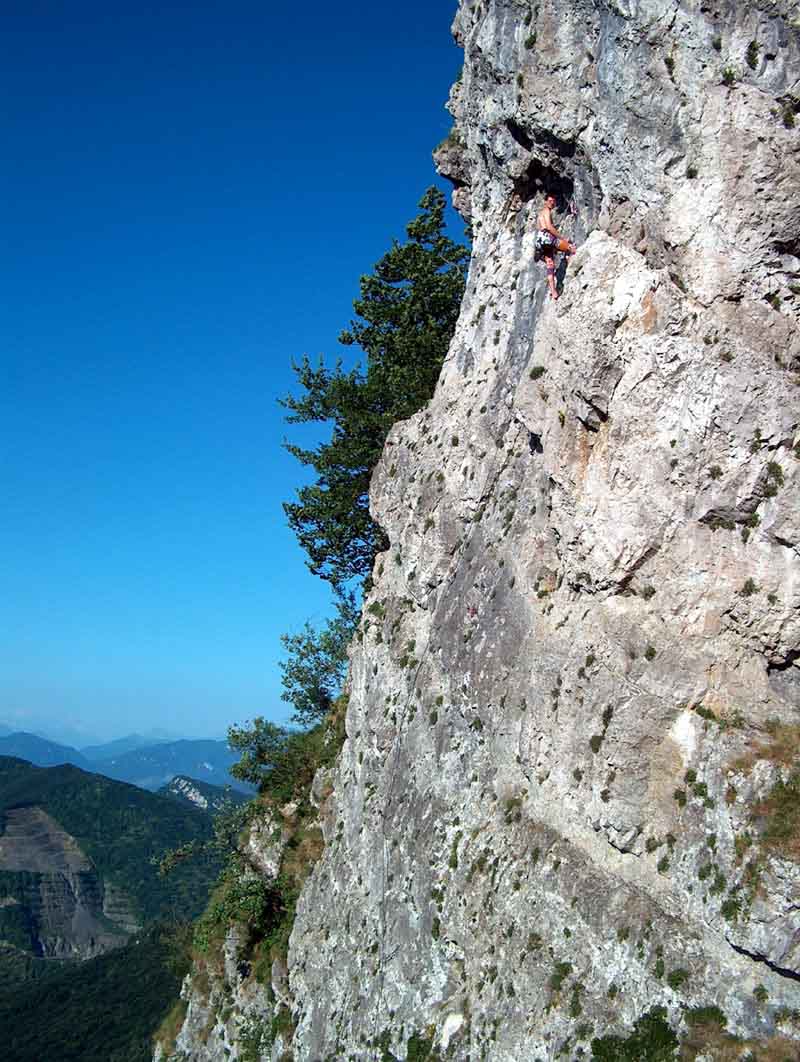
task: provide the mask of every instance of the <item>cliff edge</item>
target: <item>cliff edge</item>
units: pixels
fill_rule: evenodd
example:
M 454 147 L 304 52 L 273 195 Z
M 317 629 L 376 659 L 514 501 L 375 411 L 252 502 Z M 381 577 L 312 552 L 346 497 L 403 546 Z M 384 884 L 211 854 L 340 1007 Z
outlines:
M 659 1038 L 682 1058 L 800 1058 L 800 161 L 800 23 L 795 5 L 615 0 L 568 3 L 487 0 L 461 4 L 453 28 L 466 60 L 449 102 L 456 126 L 435 157 L 475 235 L 469 282 L 455 338 L 431 404 L 392 431 L 372 482 L 372 510 L 392 545 L 378 560 L 351 659 L 347 737 L 329 788 L 317 801 L 326 846 L 300 897 L 285 968 L 273 967 L 271 987 L 250 991 L 252 970 L 235 966 L 235 933 L 215 985 L 186 984 L 186 1001 L 205 1016 L 205 1040 L 185 1025 L 173 1058 L 434 1059 L 669 1058 L 647 1053 Z M 543 266 L 534 262 L 536 219 L 545 189 L 555 192 L 562 208 L 557 223 L 580 247 L 561 274 L 562 297 L 549 302 Z M 208 1000 L 245 999 L 248 1010 L 213 1013 Z M 242 1044 L 259 1020 L 269 1031 Z

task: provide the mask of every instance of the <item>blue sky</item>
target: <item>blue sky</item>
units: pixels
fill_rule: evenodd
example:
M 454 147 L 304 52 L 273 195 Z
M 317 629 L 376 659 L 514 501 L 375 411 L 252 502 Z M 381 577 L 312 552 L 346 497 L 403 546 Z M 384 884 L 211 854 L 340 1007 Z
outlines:
M 228 724 L 260 714 L 284 719 L 278 675 L 279 634 L 327 614 L 328 588 L 309 574 L 280 507 L 300 481 L 299 467 L 280 447 L 287 430 L 276 402 L 292 388 L 291 357 L 339 353 L 335 339 L 348 320 L 359 279 L 404 230 L 425 188 L 436 180 L 429 153 L 452 125 L 443 104 L 462 59 L 449 34 L 454 0 L 409 0 L 401 6 L 358 2 L 133 4 L 31 2 L 3 15 L 4 164 L 0 178 L 3 254 L 0 347 L 0 721 L 87 741 L 158 727 L 187 736 L 222 736 Z

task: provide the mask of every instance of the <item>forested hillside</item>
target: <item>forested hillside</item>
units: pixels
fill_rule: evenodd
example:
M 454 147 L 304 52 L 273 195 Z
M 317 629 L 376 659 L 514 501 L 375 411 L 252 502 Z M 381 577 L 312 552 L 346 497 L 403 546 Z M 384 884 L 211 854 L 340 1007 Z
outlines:
M 92 861 L 102 879 L 118 887 L 132 900 L 136 914 L 143 923 L 178 912 L 184 917 L 192 917 L 202 910 L 211 885 L 219 872 L 220 865 L 216 857 L 206 854 L 183 864 L 164 880 L 152 860 L 168 850 L 189 842 L 210 840 L 213 831 L 210 817 L 203 810 L 69 765 L 43 769 L 17 759 L 0 758 L 0 827 L 4 828 L 8 810 L 35 806 L 46 812 L 77 842 L 82 852 Z
M 69 765 L 42 768 L 16 758 L 0 757 L 0 1037 L 2 1062 L 101 1062 L 142 1062 L 149 1057 L 152 1032 L 175 1003 L 187 952 L 180 927 L 204 908 L 221 866 L 219 849 L 207 844 L 215 836 L 211 812 L 170 795 L 154 794 Z M 158 863 L 165 852 L 191 845 L 195 858 L 176 860 L 169 876 L 160 875 Z
M 39 960 L 37 979 L 20 984 L 2 978 L 3 958 L 0 954 L 0 1034 L 2 1062 L 144 1062 L 151 1057 L 151 1034 L 176 998 L 185 964 L 173 933 L 157 927 L 125 947 L 81 964 L 56 965 L 50 972 L 43 968 L 48 965 Z

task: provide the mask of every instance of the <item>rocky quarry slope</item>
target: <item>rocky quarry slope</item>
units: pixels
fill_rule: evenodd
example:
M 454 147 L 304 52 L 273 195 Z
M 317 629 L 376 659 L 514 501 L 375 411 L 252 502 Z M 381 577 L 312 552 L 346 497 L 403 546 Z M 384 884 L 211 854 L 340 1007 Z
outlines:
M 130 900 L 121 890 L 103 879 L 78 842 L 44 811 L 36 807 L 21 807 L 4 812 L 4 830 L 0 837 L 0 941 L 21 947 L 23 951 L 49 958 L 89 958 L 124 944 L 130 935 L 140 928 Z
M 336 769 L 314 787 L 326 846 L 300 897 L 286 964 L 275 961 L 269 986 L 256 980 L 232 929 L 219 968 L 184 985 L 187 1016 L 171 1057 L 183 1059 L 458 1059 L 653 1058 L 648 1030 L 670 1027 L 684 1058 L 800 1059 L 800 848 L 798 844 L 800 697 L 800 34 L 797 7 L 785 1 L 479 0 L 461 4 L 453 28 L 466 62 L 449 101 L 455 129 L 435 157 L 474 233 L 474 252 L 460 321 L 432 403 L 391 433 L 372 485 L 372 508 L 392 545 L 378 560 L 351 659 L 347 737 Z M 561 198 L 563 229 L 579 242 L 557 303 L 548 301 L 543 267 L 533 261 L 535 221 L 545 187 Z M 277 874 L 283 829 L 257 821 L 249 844 L 253 873 Z

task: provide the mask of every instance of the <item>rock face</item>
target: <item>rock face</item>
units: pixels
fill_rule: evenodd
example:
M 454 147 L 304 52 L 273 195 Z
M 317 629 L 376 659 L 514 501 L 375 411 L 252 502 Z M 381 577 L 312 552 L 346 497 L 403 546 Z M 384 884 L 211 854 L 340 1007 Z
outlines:
M 281 1017 L 290 1018 L 289 1005 L 292 1001 L 288 991 L 285 965 L 275 962 L 266 972 L 266 977 L 257 970 L 247 932 L 232 925 L 224 935 L 222 946 L 216 953 L 208 948 L 206 956 L 198 958 L 183 984 L 181 994 L 182 1016 L 177 1032 L 169 1026 L 156 1041 L 153 1062 L 164 1062 L 168 1059 L 192 1059 L 196 1062 L 224 1062 L 228 1059 L 256 1060 L 270 1057 L 275 1038 L 272 1030 L 281 1028 Z M 277 814 L 265 811 L 250 824 L 242 848 L 245 878 L 257 878 L 271 883 L 277 878 L 288 835 L 286 820 L 291 818 L 293 807 L 289 805 Z
M 213 814 L 233 805 L 248 803 L 250 798 L 241 791 L 200 781 L 184 775 L 175 775 L 167 785 L 161 787 L 158 792 L 176 799 L 182 803 L 186 803 Z
M 682 4 L 660 0 L 485 1 L 461 4 L 453 27 L 466 61 L 449 103 L 456 129 L 436 157 L 474 231 L 474 253 L 460 322 L 433 401 L 420 414 L 394 428 L 373 479 L 372 506 L 392 545 L 380 558 L 352 654 L 347 738 L 324 819 L 326 848 L 300 899 L 290 946 L 286 1000 L 295 1027 L 278 1035 L 260 1057 L 318 1060 L 424 1057 L 429 1049 L 453 1059 L 523 1060 L 590 1057 L 592 1036 L 625 1035 L 656 1006 L 677 1034 L 686 1037 L 695 1007 L 719 1007 L 744 1050 L 769 1040 L 781 1058 L 800 1056 L 800 865 L 794 835 L 775 822 L 781 807 L 790 820 L 800 719 L 800 118 L 800 39 L 796 8 L 787 2 Z M 564 231 L 579 242 L 557 303 L 548 301 L 543 266 L 534 262 L 536 219 L 545 187 L 559 196 Z M 204 1053 L 184 1036 L 180 1058 L 246 1057 L 233 1042 L 229 1055 Z

